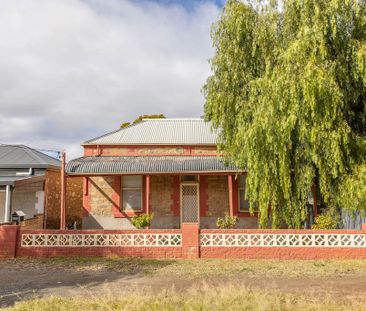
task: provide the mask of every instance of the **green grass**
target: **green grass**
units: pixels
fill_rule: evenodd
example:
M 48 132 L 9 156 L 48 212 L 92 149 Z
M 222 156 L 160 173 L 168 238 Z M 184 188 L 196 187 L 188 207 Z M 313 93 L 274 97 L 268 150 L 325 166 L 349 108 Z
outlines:
M 354 311 L 359 310 L 366 310 L 366 301 L 361 301 L 358 299 L 344 299 L 335 301 L 329 297 L 318 297 L 289 294 L 284 294 L 276 292 L 266 292 L 252 291 L 246 288 L 229 286 L 216 288 L 211 287 L 204 284 L 201 288 L 196 288 L 187 293 L 178 293 L 173 290 L 166 291 L 156 295 L 150 294 L 142 294 L 121 293 L 120 297 L 105 297 L 101 298 L 91 297 L 84 297 L 64 298 L 52 297 L 44 299 L 36 299 L 16 303 L 15 306 L 5 310 L 21 311 L 38 310 L 42 311 L 97 310 L 127 310 L 131 311 L 138 310 L 200 310 L 202 311 L 207 310 L 211 311 L 218 310 L 250 310 L 257 311 L 281 310 L 285 311 L 294 310 L 300 310 L 305 311 L 312 310 L 316 311 L 325 310 L 333 311 L 342 310 Z
M 366 277 L 366 261 L 355 260 L 293 261 L 263 260 L 224 260 L 220 259 L 204 260 L 155 260 L 132 258 L 113 258 L 60 257 L 51 259 L 19 258 L 12 260 L 0 261 L 0 269 L 11 269 L 19 273 L 27 269 L 46 269 L 51 273 L 55 271 L 66 273 L 77 270 L 110 271 L 126 275 L 140 275 L 159 280 L 158 285 L 163 279 L 168 285 L 171 279 L 182 281 L 190 286 L 175 290 L 169 286 L 146 289 L 142 286 L 122 288 L 119 296 L 103 296 L 108 290 L 96 293 L 87 291 L 83 296 L 63 297 L 53 297 L 29 300 L 16 303 L 14 307 L 7 309 L 16 311 L 27 310 L 55 311 L 82 310 L 209 310 L 251 310 L 255 311 L 280 310 L 312 310 L 316 311 L 325 310 L 347 310 L 351 311 L 360 310 L 366 310 L 366 296 L 344 297 L 338 293 L 331 296 L 324 295 L 325 291 L 317 294 L 307 283 L 303 291 L 291 293 L 287 288 L 279 288 L 275 290 L 257 288 L 249 289 L 242 286 L 241 279 L 248 277 L 261 278 L 270 282 L 276 279 L 285 278 L 285 282 L 291 278 L 297 278 L 297 282 L 304 280 L 317 278 L 326 288 L 329 278 L 336 277 Z M 206 284 L 213 281 L 220 286 L 214 287 Z
M 301 261 L 297 260 L 291 261 L 269 260 L 225 260 L 221 259 L 203 260 L 161 260 L 130 258 L 105 258 L 69 257 L 70 258 L 61 257 L 48 259 L 20 258 L 0 262 L 0 267 L 15 269 L 44 268 L 50 269 L 95 270 L 109 270 L 127 274 L 139 274 L 155 276 L 166 276 L 190 278 L 213 276 L 228 276 L 240 274 L 251 276 L 283 276 L 288 278 L 305 277 L 312 277 L 347 276 L 351 275 L 366 276 L 366 260 L 335 260 Z

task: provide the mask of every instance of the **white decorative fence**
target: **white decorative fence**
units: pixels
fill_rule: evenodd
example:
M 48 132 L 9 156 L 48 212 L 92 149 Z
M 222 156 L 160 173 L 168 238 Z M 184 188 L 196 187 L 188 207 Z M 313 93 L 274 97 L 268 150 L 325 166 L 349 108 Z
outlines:
M 22 234 L 21 241 L 21 246 L 24 247 L 154 247 L 171 246 L 169 247 L 181 246 L 181 241 L 182 239 L 181 234 L 169 233 L 157 234 L 151 233 L 136 234 L 133 233 L 129 234 Z
M 330 234 L 324 233 L 302 234 L 284 234 L 280 233 L 272 234 L 271 233 L 255 234 L 225 233 L 205 233 L 200 235 L 200 246 L 203 247 L 351 247 L 366 248 L 366 234 Z

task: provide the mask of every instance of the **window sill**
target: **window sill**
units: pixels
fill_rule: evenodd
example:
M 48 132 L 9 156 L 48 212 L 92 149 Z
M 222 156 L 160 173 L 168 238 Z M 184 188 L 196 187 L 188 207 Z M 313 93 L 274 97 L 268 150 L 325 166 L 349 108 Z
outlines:
M 119 212 L 114 212 L 113 216 L 116 218 L 129 218 L 140 215 L 144 213 L 143 211 L 133 212 L 135 211 L 117 211 Z
M 241 217 L 254 217 L 258 218 L 259 216 L 259 212 L 254 212 L 252 216 L 249 211 L 245 212 L 246 211 L 238 211 L 236 215 L 236 216 Z

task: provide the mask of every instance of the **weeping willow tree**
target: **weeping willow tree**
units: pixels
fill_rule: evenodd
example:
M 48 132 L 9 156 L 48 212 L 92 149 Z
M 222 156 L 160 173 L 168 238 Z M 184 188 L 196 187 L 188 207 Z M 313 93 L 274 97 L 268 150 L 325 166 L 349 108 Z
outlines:
M 255 203 L 259 205 L 261 227 L 268 227 L 269 216 L 274 229 L 285 223 L 289 228 L 300 228 L 307 216 L 307 206 L 310 188 L 315 182 L 325 202 L 329 202 L 338 195 L 341 183 L 357 161 L 357 139 L 364 139 L 366 132 L 366 5 L 362 0 L 294 0 L 254 2 L 228 0 L 218 21 L 213 25 L 212 36 L 215 53 L 211 61 L 212 74 L 203 88 L 205 96 L 205 118 L 221 129 L 219 146 L 229 161 L 248 171 L 247 192 L 252 212 Z

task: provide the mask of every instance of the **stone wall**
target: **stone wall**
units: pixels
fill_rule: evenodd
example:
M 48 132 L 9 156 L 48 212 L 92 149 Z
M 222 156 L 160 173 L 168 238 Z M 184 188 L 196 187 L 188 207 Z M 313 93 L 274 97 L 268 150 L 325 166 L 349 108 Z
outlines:
M 206 181 L 206 187 L 205 191 L 206 197 L 206 212 L 200 219 L 200 227 L 206 229 L 212 229 L 217 228 L 216 223 L 218 217 L 223 217 L 225 214 L 225 212 L 229 213 L 229 198 L 228 181 L 228 177 L 223 175 L 222 176 L 216 175 L 218 176 L 206 176 L 205 183 Z M 258 228 L 258 218 L 254 216 L 246 215 L 242 215 L 244 213 L 238 214 L 238 222 L 235 228 L 250 229 L 254 229 Z M 234 205 L 238 204 L 238 200 L 236 199 L 237 193 L 236 189 L 233 189 L 234 201 Z M 237 183 L 234 183 L 234 187 L 237 187 Z M 234 206 L 234 210 L 238 208 Z
M 34 217 L 30 219 L 25 220 L 19 223 L 20 227 L 21 227 L 24 229 L 43 229 L 44 221 L 44 214 L 40 214 L 42 215 L 37 215 Z
M 150 177 L 150 209 L 156 217 L 163 216 L 171 216 L 172 214 L 171 207 L 172 203 L 173 187 L 173 177 L 169 176 L 158 175 L 154 175 Z
M 173 209 L 174 205 L 173 198 L 174 200 L 174 178 L 175 177 L 171 176 L 154 175 L 150 177 L 150 209 L 154 214 L 154 216 L 151 227 L 154 228 L 180 228 L 180 218 L 178 214 L 178 217 Z
M 120 210 L 120 202 L 115 202 L 116 194 L 119 189 L 116 189 L 116 178 L 120 178 L 113 176 L 105 176 L 101 177 L 91 177 L 89 180 L 88 195 L 85 199 L 85 208 L 88 212 L 83 218 L 83 229 L 133 229 L 131 222 L 131 218 L 123 213 L 116 214 L 116 209 Z M 150 178 L 150 211 L 155 214 L 152 223 L 151 228 L 179 228 L 179 216 L 175 215 L 172 209 L 173 201 L 173 176 L 153 175 Z
M 60 222 L 61 177 L 60 171 L 56 170 L 47 170 L 45 176 L 45 206 L 46 228 L 53 229 L 59 228 Z M 82 184 L 82 177 L 73 177 L 71 178 L 67 178 L 66 201 L 66 224 L 71 224 L 76 221 L 79 227 L 81 227 L 82 213 L 82 197 L 83 193 Z
M 112 176 L 105 176 L 101 177 L 91 177 L 89 180 L 90 214 L 94 215 L 107 216 L 112 216 L 112 209 L 113 207 L 112 196 L 114 192 L 114 184 L 115 178 Z
M 124 214 L 116 215 L 115 210 L 119 211 L 119 207 L 120 203 L 115 200 L 117 188 L 115 176 L 106 176 L 102 177 L 91 177 L 89 180 L 88 196 L 84 198 L 85 207 L 88 212 L 83 219 L 83 229 L 132 229 L 131 218 Z M 180 222 L 179 191 L 180 185 L 177 176 L 161 175 L 150 175 L 150 211 L 154 213 L 154 218 L 152 222 L 151 228 L 180 228 Z M 218 217 L 223 217 L 225 212 L 229 212 L 229 203 L 228 180 L 227 175 L 218 175 L 214 176 L 205 176 L 201 178 L 200 193 L 200 206 L 204 210 L 201 214 L 200 221 L 201 228 L 216 228 L 216 221 Z M 256 217 L 243 217 L 240 215 L 237 228 L 258 228 L 258 222 Z
M 229 212 L 229 197 L 227 176 L 222 176 L 218 175 L 216 176 L 207 176 L 206 179 L 207 187 L 206 191 L 207 199 L 207 210 L 205 216 L 210 217 L 222 217 L 225 212 Z

